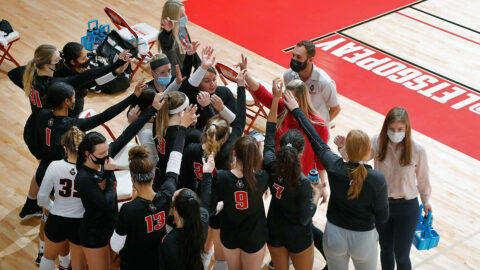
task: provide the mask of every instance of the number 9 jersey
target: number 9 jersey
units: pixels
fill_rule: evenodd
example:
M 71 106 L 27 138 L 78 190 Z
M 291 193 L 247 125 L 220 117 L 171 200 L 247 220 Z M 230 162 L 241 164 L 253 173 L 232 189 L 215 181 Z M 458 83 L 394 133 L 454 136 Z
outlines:
M 77 172 L 75 164 L 64 160 L 58 160 L 51 162 L 47 169 L 44 177 L 37 197 L 40 204 L 43 206 L 53 214 L 59 216 L 71 218 L 82 218 L 85 211 L 77 190 L 76 191 L 75 179 Z M 49 196 L 53 187 L 54 191 L 55 202 L 51 202 Z

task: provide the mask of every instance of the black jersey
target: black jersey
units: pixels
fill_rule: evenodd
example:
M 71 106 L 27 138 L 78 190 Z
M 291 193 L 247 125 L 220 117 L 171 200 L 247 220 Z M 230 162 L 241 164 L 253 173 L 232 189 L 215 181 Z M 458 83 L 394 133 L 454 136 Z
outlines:
M 245 251 L 251 253 L 258 251 L 264 245 L 268 235 L 263 199 L 262 197 L 268 186 L 269 176 L 267 172 L 262 170 L 256 173 L 255 172 L 256 184 L 255 190 L 250 190 L 245 178 L 238 178 L 230 171 L 222 170 L 218 170 L 213 179 L 212 186 L 212 194 L 211 213 L 216 212 L 216 206 L 219 201 L 224 201 L 224 206 L 220 218 L 221 240 L 224 245 L 229 249 L 240 248 Z M 211 174 L 205 174 L 204 178 L 212 177 Z
M 321 138 L 300 109 L 297 108 L 291 112 L 309 140 L 315 153 L 326 169 L 329 178 L 331 194 L 328 204 L 327 215 L 327 220 L 333 224 L 342 228 L 355 231 L 368 231 L 375 228 L 375 223 L 384 223 L 388 218 L 389 212 L 387 192 L 387 187 L 384 175 L 380 172 L 372 169 L 370 165 L 365 165 L 367 172 L 362 188 L 357 198 L 353 200 L 348 199 L 348 192 L 350 185 L 349 168 L 356 165 L 344 162 L 341 157 L 333 153 L 325 142 Z
M 44 106 L 47 90 L 50 85 L 55 82 L 64 82 L 72 85 L 74 89 L 89 88 L 95 85 L 94 80 L 115 70 L 127 62 L 120 59 L 110 65 L 92 69 L 67 77 L 57 77 L 41 76 L 35 75 L 32 84 L 31 92 L 29 96 L 30 106 L 31 104 L 32 114 L 37 114 Z M 9 79 L 23 90 L 23 74 L 25 70 L 25 65 L 14 69 L 8 72 Z
M 158 161 L 156 167 L 155 178 L 153 184 L 153 190 L 158 191 L 163 182 L 165 176 L 165 172 L 167 164 L 168 158 L 172 150 L 173 144 L 177 135 L 178 131 L 180 127 L 178 124 L 174 126 L 168 126 L 164 136 L 154 136 L 154 141 L 158 156 Z M 156 121 L 154 121 L 152 132 L 156 135 Z
M 230 153 L 234 143 L 238 137 L 242 136 L 245 127 L 246 119 L 246 110 L 245 87 L 238 87 L 237 91 L 238 95 L 238 106 L 236 109 L 236 119 L 231 123 L 232 130 L 226 142 L 221 147 L 219 152 L 215 158 L 216 169 L 226 170 L 230 169 Z M 196 190 L 199 181 L 203 180 L 203 163 L 202 159 L 203 155 L 203 151 L 201 143 L 190 143 L 185 149 L 185 156 L 182 162 L 182 173 L 180 179 L 181 186 L 190 188 Z

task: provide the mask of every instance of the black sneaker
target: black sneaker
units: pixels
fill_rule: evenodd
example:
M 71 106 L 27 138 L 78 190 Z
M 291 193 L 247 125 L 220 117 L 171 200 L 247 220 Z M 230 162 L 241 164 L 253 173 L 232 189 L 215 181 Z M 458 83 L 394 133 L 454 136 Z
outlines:
M 37 257 L 35 261 L 36 265 L 39 266 L 44 253 L 43 253 L 39 251 Z
M 72 268 L 70 264 L 68 268 L 66 268 L 62 266 L 60 264 L 58 269 L 61 270 L 72 270 Z
M 42 213 L 42 208 L 40 207 L 36 204 L 36 199 L 34 202 L 32 199 L 32 202 L 27 201 L 19 214 L 19 216 L 22 220 L 26 220 L 32 217 L 37 216 L 42 216 L 43 212 Z
M 273 261 L 270 261 L 268 264 L 268 268 L 270 269 L 274 269 Z

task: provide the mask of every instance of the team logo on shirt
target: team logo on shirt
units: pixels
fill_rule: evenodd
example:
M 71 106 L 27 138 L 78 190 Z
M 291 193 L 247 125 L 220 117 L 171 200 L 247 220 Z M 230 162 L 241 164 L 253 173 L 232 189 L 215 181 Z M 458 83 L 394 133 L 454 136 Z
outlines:
M 237 188 L 241 189 L 245 186 L 242 180 L 238 179 L 240 180 L 237 180 L 236 185 Z
M 72 176 L 76 174 L 76 172 L 74 168 L 73 167 L 70 171 L 70 173 Z
M 54 120 L 55 119 L 51 118 L 48 120 L 48 126 L 51 127 L 53 126 Z
M 155 205 L 151 204 L 149 204 L 149 208 L 151 212 L 154 212 L 158 209 L 157 208 Z

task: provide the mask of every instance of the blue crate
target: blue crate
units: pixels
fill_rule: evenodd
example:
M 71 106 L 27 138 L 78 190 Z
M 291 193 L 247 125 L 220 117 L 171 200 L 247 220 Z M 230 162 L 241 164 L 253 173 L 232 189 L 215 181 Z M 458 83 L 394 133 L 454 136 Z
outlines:
M 432 228 L 433 216 L 429 210 L 428 216 L 422 216 L 423 208 L 423 204 L 420 207 L 420 215 L 419 222 L 417 226 L 417 229 L 415 233 L 413 241 L 413 245 L 419 250 L 427 250 L 438 246 L 439 241 L 440 237 L 438 233 Z

